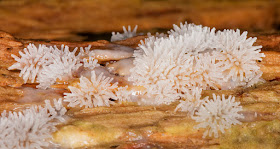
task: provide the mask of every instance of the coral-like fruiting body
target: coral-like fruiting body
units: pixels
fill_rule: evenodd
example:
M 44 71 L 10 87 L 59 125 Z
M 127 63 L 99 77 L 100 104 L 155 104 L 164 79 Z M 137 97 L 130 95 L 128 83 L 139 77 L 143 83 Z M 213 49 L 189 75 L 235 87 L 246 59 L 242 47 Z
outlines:
M 64 95 L 66 95 L 64 100 L 65 102 L 69 102 L 68 106 L 71 107 L 79 106 L 89 108 L 87 107 L 107 106 L 111 106 L 109 105 L 113 103 L 109 98 L 116 99 L 116 97 L 113 91 L 113 90 L 117 88 L 117 83 L 111 84 L 113 78 L 111 78 L 104 76 L 102 72 L 100 75 L 96 76 L 95 71 L 91 71 L 91 78 L 90 80 L 85 77 L 81 76 L 80 81 L 77 85 L 77 87 L 71 86 L 69 86 L 71 93 L 64 93 Z
M 22 53 L 21 50 L 19 53 L 21 57 L 22 58 L 20 58 L 15 55 L 11 55 L 17 62 L 8 68 L 10 70 L 14 70 L 16 69 L 21 70 L 19 76 L 22 77 L 25 83 L 29 80 L 33 83 L 35 82 L 35 80 L 40 72 L 42 71 L 43 67 L 50 64 L 51 63 L 50 60 L 52 59 L 52 55 L 47 54 L 51 52 L 51 49 L 50 49 L 44 45 L 40 45 L 37 47 L 33 44 L 29 44 L 26 49 L 25 47 Z
M 57 81 L 57 79 L 62 80 L 66 80 L 73 77 L 74 72 L 78 70 L 78 68 L 82 66 L 81 60 L 76 56 L 75 55 L 77 48 L 74 49 L 74 51 L 70 52 L 68 46 L 65 46 L 65 48 L 63 44 L 59 50 L 56 46 L 52 47 L 51 46 L 52 52 L 53 53 L 49 53 L 53 58 L 50 65 L 44 66 L 41 72 L 38 77 L 38 81 L 40 84 L 36 87 L 45 89 L 49 87 Z
M 83 61 L 83 67 L 87 68 L 91 70 L 92 70 L 97 67 L 101 65 L 98 64 L 98 60 L 95 59 L 91 57 L 87 58 L 89 59 L 84 58 Z
M 54 100 L 54 106 L 52 106 L 49 100 L 46 100 L 46 103 L 44 107 L 40 106 L 33 106 L 28 109 L 24 110 L 21 112 L 11 112 L 7 113 L 5 110 L 1 115 L 0 122 L 0 148 L 3 149 L 42 149 L 51 145 L 49 141 L 52 137 L 51 133 L 57 130 L 55 126 L 59 123 L 64 121 L 63 115 L 66 113 L 66 109 L 62 105 L 62 99 Z
M 211 137 L 213 133 L 215 138 L 217 138 L 219 133 L 219 131 L 223 133 L 225 132 L 225 129 L 229 129 L 232 125 L 240 124 L 242 123 L 238 120 L 244 118 L 244 116 L 238 112 L 242 111 L 242 106 L 239 106 L 240 102 L 235 102 L 235 97 L 230 96 L 226 99 L 224 93 L 221 98 L 221 96 L 217 96 L 213 93 L 213 99 L 211 100 L 206 100 L 202 103 L 197 112 L 192 117 L 195 121 L 199 123 L 196 127 L 197 128 L 205 128 L 206 130 L 203 135 L 204 138 L 208 135 Z
M 230 89 L 239 86 L 249 86 L 260 81 L 261 74 L 260 67 L 256 64 L 265 56 L 260 51 L 261 46 L 252 46 L 256 39 L 257 38 L 247 38 L 247 32 L 240 34 L 240 30 L 227 30 L 215 32 L 215 28 L 203 27 L 200 25 L 188 24 L 181 24 L 180 27 L 174 25 L 174 30 L 169 31 L 169 37 L 155 37 L 151 36 L 143 41 L 139 45 L 139 50 L 134 53 L 135 58 L 134 63 L 135 67 L 131 69 L 131 75 L 128 80 L 134 82 L 134 85 L 145 87 L 147 91 L 145 92 L 146 98 L 141 100 L 145 100 L 147 104 L 153 104 L 157 105 L 165 103 L 168 104 L 173 101 L 182 97 L 181 92 L 197 87 L 204 89 Z
M 112 42 L 121 40 L 125 40 L 125 39 L 133 37 L 137 35 L 137 32 L 136 34 L 138 26 L 136 25 L 133 30 L 132 32 L 131 29 L 131 25 L 130 27 L 129 25 L 127 30 L 124 25 L 123 28 L 124 33 L 120 34 L 122 33 L 116 32 L 118 33 L 112 32 L 111 41 Z

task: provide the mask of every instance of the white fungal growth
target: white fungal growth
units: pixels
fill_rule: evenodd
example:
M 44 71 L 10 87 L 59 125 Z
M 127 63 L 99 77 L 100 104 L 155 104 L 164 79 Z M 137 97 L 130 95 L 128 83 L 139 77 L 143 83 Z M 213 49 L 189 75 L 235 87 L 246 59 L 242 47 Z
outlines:
M 259 66 L 257 65 L 257 61 L 261 61 L 265 56 L 260 50 L 262 46 L 253 46 L 253 45 L 257 38 L 247 38 L 247 31 L 240 34 L 240 30 L 235 30 L 237 31 L 231 30 L 218 31 L 216 35 L 216 45 L 215 47 L 219 52 L 216 59 L 223 69 L 224 69 L 222 73 L 225 77 L 227 81 L 225 82 L 231 82 L 232 85 L 225 84 L 221 87 L 224 89 L 230 89 L 240 85 L 246 86 L 243 84 L 250 82 L 249 86 L 256 83 L 260 80 L 262 73 Z
M 224 81 L 224 76 L 222 73 L 223 69 L 220 65 L 220 63 L 216 63 L 216 54 L 213 52 L 209 52 L 205 53 L 200 53 L 192 57 L 194 58 L 190 67 L 184 69 L 180 74 L 181 77 L 184 78 L 184 81 L 178 81 L 178 82 L 182 87 L 184 84 L 189 88 L 198 87 L 204 90 L 207 89 L 219 89 L 221 85 Z M 185 89 L 181 87 L 177 89 L 183 90 Z
M 142 94 L 141 98 L 137 101 L 139 105 L 152 105 L 157 106 L 162 104 L 166 104 L 168 105 L 180 98 L 180 97 L 176 91 L 176 90 L 173 89 L 174 83 L 170 82 L 170 80 L 160 80 L 155 84 L 148 84 L 150 85 L 145 87 L 148 87 L 147 90 L 142 92 Z
M 91 57 L 87 58 L 89 59 L 84 58 L 83 61 L 83 65 L 84 67 L 89 69 L 92 70 L 96 67 L 101 66 L 98 64 L 98 60 L 95 59 Z
M 44 66 L 41 72 L 38 77 L 38 81 L 40 84 L 36 87 L 44 89 L 48 88 L 58 80 L 56 79 L 63 81 L 67 80 L 73 77 L 73 75 L 78 69 L 82 64 L 78 58 L 75 55 L 77 48 L 75 48 L 73 52 L 69 52 L 69 47 L 67 46 L 61 45 L 61 50 L 56 47 L 51 47 L 53 57 L 52 62 L 50 65 Z
M 128 90 L 128 86 L 124 86 L 126 87 L 118 87 L 116 91 L 115 92 L 116 100 L 119 102 L 124 102 L 129 101 L 127 102 L 131 101 L 131 99 L 132 91 Z
M 213 85 L 215 89 L 219 81 L 223 79 L 221 75 L 217 73 L 217 75 L 213 75 L 219 68 L 215 64 L 214 58 L 208 53 L 202 54 L 204 53 L 198 54 L 199 52 L 203 52 L 208 50 L 209 41 L 205 42 L 207 39 L 203 32 L 194 32 L 190 34 L 185 34 L 182 36 L 170 36 L 167 38 L 159 38 L 151 37 L 147 39 L 139 45 L 141 51 L 134 54 L 135 58 L 134 63 L 135 67 L 131 69 L 131 75 L 128 80 L 134 82 L 134 85 L 142 86 L 147 89 L 147 96 L 154 99 L 156 96 L 157 104 L 170 103 L 180 98 L 180 92 L 189 88 L 201 86 L 204 89 L 209 88 Z M 210 30 L 209 32 L 209 36 L 214 36 Z M 152 101 L 150 102 L 154 104 L 156 102 Z
M 261 73 L 259 66 L 257 65 L 257 61 L 262 59 L 265 56 L 260 51 L 261 46 L 252 46 L 256 39 L 257 38 L 247 38 L 247 34 L 246 32 L 240 35 L 240 31 L 227 30 L 215 32 L 215 29 L 211 29 L 208 27 L 204 27 L 191 24 L 181 24 L 180 28 L 174 24 L 174 30 L 171 30 L 168 37 L 156 37 L 152 36 L 146 39 L 139 46 L 139 50 L 134 52 L 134 68 L 131 69 L 131 75 L 128 80 L 134 82 L 134 85 L 145 87 L 147 96 L 145 97 L 148 104 L 150 98 L 150 104 L 155 104 L 154 99 L 156 96 L 157 104 L 169 103 L 177 99 L 181 98 L 181 92 L 197 87 L 204 89 L 227 89 L 234 88 L 238 86 L 249 86 L 260 81 Z
M 8 68 L 10 70 L 14 70 L 16 69 L 21 70 L 19 76 L 23 78 L 25 84 L 29 80 L 33 83 L 35 82 L 37 75 L 41 72 L 43 67 L 51 63 L 50 60 L 52 57 L 53 56 L 48 54 L 51 53 L 51 49 L 50 49 L 44 45 L 40 45 L 37 47 L 33 44 L 29 44 L 26 49 L 25 47 L 22 53 L 21 50 L 19 53 L 21 57 L 22 58 L 20 58 L 15 55 L 11 55 L 17 62 Z
M 90 44 L 89 46 L 84 48 L 82 47 L 80 47 L 80 51 L 78 55 L 77 54 L 77 58 L 82 59 L 86 57 L 93 57 L 94 59 L 94 54 L 93 56 L 91 50 L 90 52 L 91 46 Z
M 121 40 L 125 40 L 125 39 L 133 37 L 137 35 L 137 32 L 136 34 L 138 26 L 136 25 L 133 30 L 132 32 L 131 29 L 131 25 L 130 27 L 129 25 L 127 30 L 123 25 L 123 29 L 124 33 L 120 34 L 122 33 L 116 32 L 118 33 L 112 32 L 111 41 L 112 42 Z
M 201 32 L 205 34 L 206 35 L 210 33 L 211 31 L 213 35 L 214 31 L 215 33 L 215 28 L 212 29 L 208 27 L 203 27 L 202 25 L 188 24 L 186 21 L 185 24 L 181 23 L 180 22 L 180 26 L 175 25 L 174 23 L 173 27 L 174 28 L 169 31 L 168 32 L 169 35 L 176 36 L 187 34 L 192 34 L 193 32 L 197 33 L 195 32 Z
M 180 26 L 174 25 L 174 29 L 170 30 L 167 35 L 163 34 L 157 34 L 152 37 L 149 33 L 147 38 L 139 44 L 138 50 L 118 45 L 114 45 L 114 50 L 107 50 L 101 49 L 90 51 L 90 46 L 85 48 L 81 48 L 79 53 L 76 54 L 77 48 L 71 53 L 68 46 L 62 46 L 60 50 L 55 46 L 50 48 L 40 44 L 38 48 L 31 44 L 20 53 L 21 58 L 14 55 L 11 56 L 18 62 L 8 68 L 11 70 L 17 69 L 21 70 L 20 76 L 22 76 L 26 84 L 29 79 L 32 83 L 36 82 L 40 83 L 37 87 L 45 89 L 58 81 L 66 81 L 73 78 L 80 67 L 91 70 L 91 78 L 81 77 L 79 83 L 75 86 L 69 86 L 71 93 L 64 93 L 65 97 L 64 101 L 68 102 L 69 107 L 79 106 L 88 108 L 102 106 L 109 106 L 116 102 L 110 101 L 114 98 L 117 102 L 132 101 L 131 97 L 132 93 L 127 87 L 118 87 L 116 83 L 112 84 L 112 78 L 106 77 L 102 74 L 97 76 L 93 70 L 100 66 L 94 58 L 98 56 L 100 61 L 107 61 L 108 55 L 115 60 L 119 60 L 125 58 L 130 58 L 133 52 L 133 65 L 128 76 L 128 81 L 130 81 L 136 86 L 144 88 L 139 96 L 138 104 L 153 105 L 169 104 L 177 100 L 182 99 L 176 109 L 187 112 L 195 121 L 199 122 L 196 128 L 205 128 L 204 137 L 211 136 L 218 137 L 219 132 L 223 132 L 234 124 L 239 124 L 238 119 L 244 117 L 238 113 L 242 108 L 231 95 L 227 98 L 213 95 L 213 99 L 209 100 L 209 96 L 201 99 L 202 90 L 219 89 L 231 89 L 240 86 L 244 87 L 250 86 L 260 81 L 262 73 L 259 66 L 257 65 L 257 61 L 261 61 L 264 55 L 260 50 L 261 46 L 253 46 L 256 38 L 247 38 L 247 32 L 240 33 L 240 30 L 228 30 L 220 31 L 199 25 L 181 23 Z M 137 35 L 137 25 L 132 31 L 129 25 L 127 29 L 123 27 L 124 33 L 112 33 L 111 41 L 123 40 Z
M 36 87 L 44 89 L 48 88 L 58 80 L 63 81 L 73 77 L 78 68 L 83 65 L 82 60 L 82 58 L 90 56 L 90 50 L 89 52 L 91 46 L 86 47 L 85 49 L 81 47 L 79 53 L 76 57 L 77 47 L 70 53 L 69 47 L 62 45 L 60 50 L 56 46 L 47 47 L 44 45 L 40 45 L 37 47 L 33 44 L 29 44 L 24 50 L 23 52 L 20 51 L 21 58 L 18 57 L 12 54 L 12 56 L 17 62 L 10 67 L 9 66 L 9 70 L 14 70 L 16 69 L 21 70 L 19 76 L 23 78 L 25 84 L 29 79 L 31 83 L 37 82 L 41 83 Z M 97 61 L 90 57 L 88 62 L 84 61 L 85 67 L 90 67 L 92 68 L 98 66 Z
M 53 107 L 48 99 L 44 107 L 40 106 L 33 106 L 28 109 L 24 110 L 21 112 L 11 112 L 7 113 L 5 110 L 2 114 L 1 112 L 0 125 L 0 148 L 3 149 L 42 149 L 51 145 L 50 140 L 51 142 L 52 134 L 56 129 L 56 125 L 64 121 L 63 115 L 66 113 L 66 109 L 62 106 L 62 99 L 52 101 L 55 105 Z
M 71 86 L 69 86 L 71 93 L 64 93 L 64 95 L 66 95 L 64 100 L 65 102 L 69 102 L 68 106 L 71 107 L 79 106 L 82 107 L 89 108 L 101 106 L 111 106 L 109 105 L 114 103 L 109 98 L 116 99 L 116 97 L 113 91 L 117 88 L 117 83 L 111 84 L 113 78 L 111 78 L 104 76 L 102 72 L 100 75 L 96 76 L 95 71 L 92 71 L 91 74 L 91 80 L 90 80 L 85 77 L 81 77 L 77 87 Z
M 223 93 L 222 97 L 214 95 L 213 93 L 213 99 L 211 100 L 206 100 L 202 103 L 197 112 L 192 117 L 195 121 L 199 123 L 196 127 L 197 128 L 204 128 L 206 129 L 203 135 L 204 139 L 208 134 L 211 137 L 214 133 L 214 137 L 217 138 L 219 134 L 219 131 L 223 133 L 225 132 L 225 129 L 229 129 L 232 125 L 241 124 L 241 123 L 238 119 L 244 118 L 243 114 L 239 114 L 240 111 L 242 111 L 242 107 L 239 102 L 235 102 L 235 97 L 229 96 L 227 99 Z
M 193 116 L 194 112 L 198 110 L 202 103 L 209 98 L 208 96 L 202 99 L 201 98 L 202 89 L 198 87 L 195 87 L 195 88 L 187 90 L 184 91 L 184 94 L 181 95 L 182 99 L 178 105 L 177 106 L 175 110 L 176 111 L 182 111 L 187 112 L 189 116 Z

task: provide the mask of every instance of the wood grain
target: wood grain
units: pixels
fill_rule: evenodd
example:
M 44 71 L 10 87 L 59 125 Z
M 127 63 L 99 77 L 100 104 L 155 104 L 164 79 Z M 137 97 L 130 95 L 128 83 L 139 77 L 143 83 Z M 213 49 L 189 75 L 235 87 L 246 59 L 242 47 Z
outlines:
M 162 29 L 164 30 L 172 28 L 172 24 L 176 24 L 187 21 L 190 23 L 200 24 L 211 27 L 215 27 L 218 29 L 230 28 L 254 31 L 279 31 L 280 17 L 280 2 L 276 0 L 244 0 L 240 1 L 232 0 L 199 0 L 195 1 L 191 0 L 119 0 L 115 1 L 109 0 L 69 0 L 65 1 L 57 0 L 50 0 L 46 1 L 40 0 L 2 0 L 0 3 L 0 30 L 8 32 L 18 38 L 33 39 L 64 40 L 81 41 L 86 39 L 92 35 L 97 36 L 110 35 L 112 31 L 122 31 L 122 26 L 134 25 L 139 25 L 139 32 L 148 31 L 153 32 Z

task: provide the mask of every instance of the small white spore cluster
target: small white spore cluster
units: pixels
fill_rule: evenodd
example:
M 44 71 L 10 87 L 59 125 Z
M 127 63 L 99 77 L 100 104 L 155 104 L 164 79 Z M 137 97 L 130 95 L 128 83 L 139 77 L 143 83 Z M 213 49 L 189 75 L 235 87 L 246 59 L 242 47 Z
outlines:
M 61 122 L 65 121 L 63 117 L 66 111 L 62 104 L 62 99 L 57 100 L 53 100 L 53 107 L 49 100 L 45 100 L 45 106 L 33 106 L 28 109 L 26 109 L 21 112 L 11 112 L 7 113 L 5 110 L 2 114 L 1 112 L 0 125 L 0 149 L 40 149 L 51 146 L 50 141 L 52 137 L 51 133 L 56 131 L 56 125 Z
M 99 75 L 97 77 L 95 71 L 91 71 L 91 78 L 90 80 L 85 77 L 81 76 L 79 84 L 78 82 L 78 87 L 70 86 L 69 87 L 71 93 L 65 93 L 65 101 L 70 103 L 67 106 L 74 107 L 78 105 L 81 107 L 86 106 L 84 107 L 89 108 L 101 106 L 111 106 L 109 105 L 114 103 L 109 98 L 116 99 L 116 97 L 113 91 L 114 90 L 118 87 L 117 83 L 111 84 L 113 78 L 105 77 L 102 73 Z
M 203 135 L 204 138 L 208 135 L 211 137 L 213 133 L 215 138 L 219 137 L 218 136 L 219 131 L 223 133 L 225 132 L 225 129 L 229 129 L 232 125 L 241 124 L 241 122 L 237 119 L 243 119 L 244 117 L 243 115 L 239 113 L 242 109 L 242 108 L 239 104 L 241 103 L 239 102 L 235 102 L 235 97 L 229 96 L 227 99 L 223 93 L 222 97 L 218 95 L 213 94 L 213 99 L 211 100 L 204 100 L 199 108 L 192 117 L 195 121 L 199 123 L 196 127 L 197 128 L 205 128 L 206 130 Z
M 257 65 L 257 61 L 261 61 L 264 54 L 260 52 L 261 46 L 252 46 L 257 38 L 247 38 L 247 32 L 240 33 L 240 30 L 230 30 L 216 31 L 215 28 L 204 27 L 200 25 L 181 23 L 180 26 L 174 25 L 174 29 L 169 31 L 167 36 L 156 37 L 151 35 L 139 44 L 139 50 L 134 53 L 135 58 L 134 63 L 135 67 L 131 69 L 131 76 L 128 78 L 137 86 L 141 86 L 145 88 L 144 95 L 140 100 L 140 104 L 156 105 L 165 104 L 169 104 L 178 99 L 183 99 L 175 110 L 187 111 L 197 122 L 201 122 L 208 118 L 210 120 L 197 126 L 205 128 L 209 126 L 209 130 L 205 133 L 210 135 L 214 132 L 216 138 L 219 130 L 223 131 L 233 124 L 238 124 L 237 119 L 243 116 L 237 113 L 230 114 L 227 112 L 240 111 L 243 109 L 230 97 L 227 99 L 218 97 L 211 100 L 207 97 L 200 100 L 202 90 L 217 89 L 232 89 L 241 86 L 250 86 L 260 81 L 262 73 L 259 66 Z M 206 113 L 212 108 L 215 108 L 207 115 L 201 113 Z M 224 103 L 228 104 L 226 107 Z
M 70 107 L 74 107 L 76 106 L 88 108 L 104 106 L 109 106 L 114 104 L 117 102 L 121 103 L 122 102 L 131 101 L 131 97 L 132 91 L 128 89 L 128 85 L 124 87 L 118 86 L 118 82 L 112 83 L 113 79 L 114 78 L 107 77 L 102 73 L 98 75 L 96 75 L 96 73 L 93 69 L 91 72 L 91 78 L 89 79 L 85 77 L 81 76 L 79 80 L 81 81 L 75 86 L 69 86 L 68 88 L 70 89 L 71 93 L 64 93 L 65 97 L 64 101 L 69 102 L 68 106 Z
M 41 73 L 43 67 L 49 65 L 52 58 L 52 56 L 47 53 L 51 53 L 51 50 L 44 45 L 40 45 L 37 47 L 33 44 L 29 44 L 26 49 L 25 47 L 22 53 L 20 50 L 19 55 L 20 53 L 21 58 L 17 57 L 17 56 L 12 54 L 11 56 L 17 61 L 16 63 L 9 67 L 9 70 L 14 70 L 16 69 L 21 70 L 19 76 L 22 77 L 25 83 L 29 80 L 32 82 L 30 83 L 34 83 L 37 76 L 37 75 Z
M 123 26 L 123 29 L 124 33 L 120 34 L 122 33 L 116 32 L 118 33 L 112 32 L 111 41 L 112 42 L 123 40 L 125 40 L 125 39 L 137 36 L 137 30 L 138 26 L 136 25 L 133 30 L 132 32 L 131 29 L 131 25 L 130 27 L 129 25 L 127 30 L 125 26 Z
M 76 55 L 77 49 L 76 47 L 71 53 L 68 46 L 61 45 L 61 50 L 55 46 L 53 48 L 52 46 L 48 47 L 45 45 L 40 45 L 37 47 L 33 44 L 29 44 L 24 50 L 23 52 L 19 52 L 21 58 L 14 55 L 11 56 L 18 62 L 9 67 L 9 70 L 14 70 L 16 69 L 21 70 L 20 75 L 23 79 L 26 84 L 29 80 L 32 83 L 36 82 L 39 83 L 38 88 L 44 89 L 48 88 L 58 80 L 63 81 L 73 77 L 73 74 L 85 63 L 85 67 L 89 67 L 88 65 L 90 64 L 91 69 L 98 66 L 97 60 L 89 59 L 89 61 L 83 59 L 87 53 L 89 53 L 90 46 L 85 48 L 85 50 L 81 47 L 79 54 Z

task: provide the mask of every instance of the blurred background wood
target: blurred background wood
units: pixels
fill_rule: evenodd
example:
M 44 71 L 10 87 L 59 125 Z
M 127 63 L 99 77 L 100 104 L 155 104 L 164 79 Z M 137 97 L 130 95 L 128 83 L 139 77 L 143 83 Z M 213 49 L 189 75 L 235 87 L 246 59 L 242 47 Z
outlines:
M 17 38 L 30 39 L 55 40 L 63 40 L 76 41 L 105 39 L 109 40 L 112 31 L 122 31 L 122 26 L 132 25 L 133 28 L 137 24 L 139 32 L 160 32 L 172 28 L 172 24 L 178 24 L 187 20 L 190 23 L 201 24 L 206 26 L 215 27 L 218 29 L 231 28 L 239 28 L 242 30 L 248 30 L 252 33 L 278 33 L 280 29 L 280 0 L 46 0 L 0 0 L 0 30 L 10 33 Z

